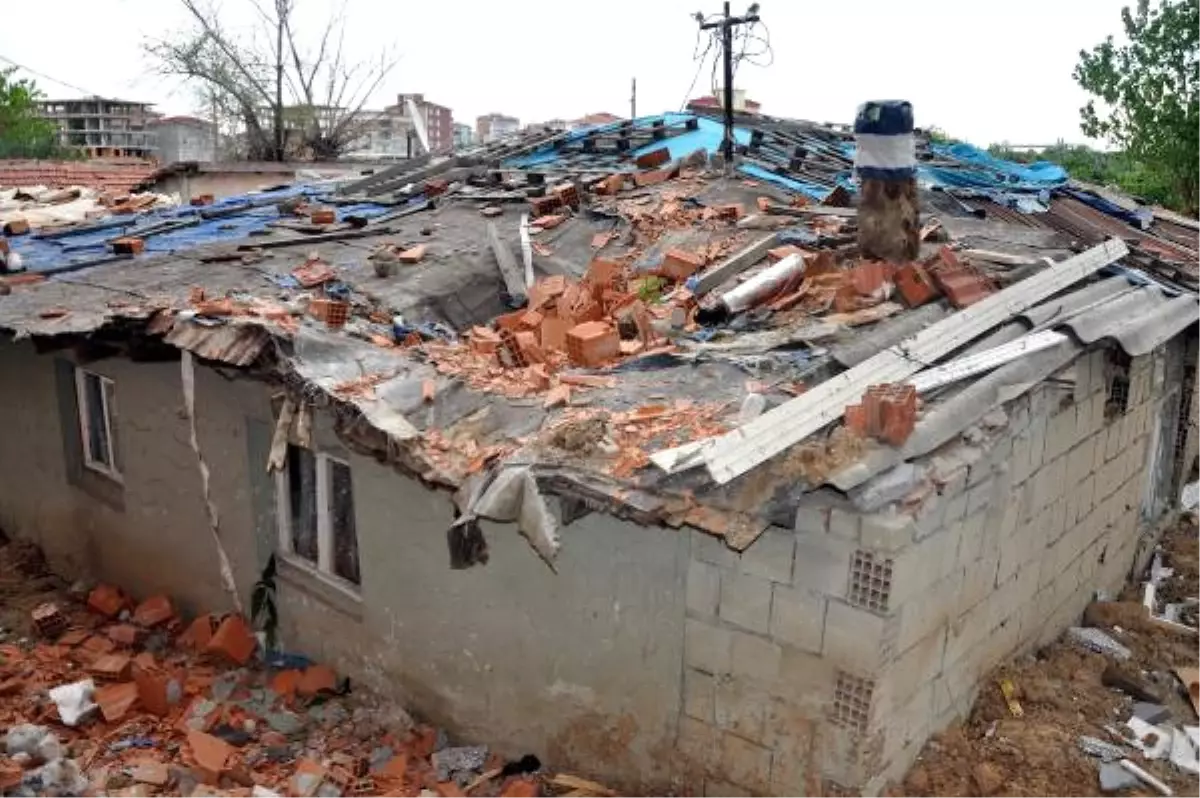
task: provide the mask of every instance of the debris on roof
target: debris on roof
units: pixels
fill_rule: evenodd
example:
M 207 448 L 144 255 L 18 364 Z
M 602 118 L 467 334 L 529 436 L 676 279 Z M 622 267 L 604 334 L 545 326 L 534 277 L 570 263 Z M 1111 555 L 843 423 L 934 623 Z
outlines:
M 0 187 L 10 188 L 29 188 L 34 187 L 65 188 L 75 186 L 85 187 L 100 192 L 110 192 L 116 194 L 128 193 L 153 173 L 155 166 L 153 161 L 132 159 L 107 160 L 96 159 L 81 161 L 0 160 Z
M 918 258 L 902 265 L 864 259 L 857 249 L 853 137 L 847 128 L 760 117 L 739 119 L 737 171 L 727 176 L 717 159 L 721 125 L 701 115 L 669 114 L 567 132 L 537 131 L 445 158 L 425 156 L 349 183 L 298 185 L 197 206 L 149 210 L 125 224 L 88 222 L 8 242 L 44 280 L 14 282 L 0 301 L 0 327 L 17 336 L 90 336 L 106 328 L 155 339 L 215 361 L 263 371 L 354 424 L 338 425 L 350 445 L 384 457 L 428 483 L 456 491 L 463 519 L 495 513 L 540 518 L 541 492 L 562 493 L 640 523 L 701 526 L 737 548 L 792 512 L 800 494 L 828 482 L 847 491 L 887 466 L 925 455 L 1000 403 L 1068 365 L 1084 345 L 1106 340 L 1132 354 L 1148 351 L 1196 322 L 1196 251 L 1171 230 L 1187 226 L 1074 186 L 1060 168 L 1001 163 L 974 148 L 917 143 L 922 214 Z M 523 531 L 547 559 L 556 551 L 556 531 L 545 525 Z M 116 255 L 114 238 L 141 239 L 144 253 Z

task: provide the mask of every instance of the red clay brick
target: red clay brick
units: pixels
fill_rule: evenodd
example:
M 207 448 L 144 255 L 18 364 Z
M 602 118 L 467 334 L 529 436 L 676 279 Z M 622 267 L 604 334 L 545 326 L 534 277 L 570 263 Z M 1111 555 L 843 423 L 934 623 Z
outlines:
M 710 207 L 717 213 L 717 218 L 729 221 L 738 221 L 743 215 L 743 208 L 741 204 L 735 203 L 731 204 L 715 205 Z
M 605 195 L 614 195 L 620 192 L 624 188 L 626 177 L 624 174 L 613 174 L 600 181 L 593 187 L 593 191 L 598 194 Z
M 491 355 L 497 352 L 501 343 L 501 338 L 496 332 L 488 328 L 476 326 L 472 328 L 469 338 L 469 343 L 472 350 L 478 354 Z
M 207 784 L 214 785 L 218 783 L 228 761 L 234 752 L 233 746 L 218 738 L 201 731 L 191 730 L 187 734 L 187 741 L 191 751 L 191 755 L 202 781 Z
M 169 598 L 164 595 L 159 595 L 147 599 L 138 605 L 134 611 L 133 620 L 140 625 L 147 627 L 153 627 L 168 621 L 174 616 L 174 608 Z
M 67 622 L 65 616 L 56 603 L 52 602 L 41 603 L 31 611 L 31 618 L 36 632 L 41 636 L 49 638 L 59 636 L 65 630 Z
M 140 761 L 130 772 L 131 778 L 137 782 L 161 787 L 166 785 L 170 780 L 170 769 L 165 763 L 152 761 Z
M 399 262 L 410 265 L 420 263 L 426 255 L 427 245 L 420 244 L 403 251 L 398 255 Z
M 559 225 L 567 219 L 566 214 L 550 214 L 530 221 L 530 226 L 540 228 L 544 230 L 551 229 Z
M 861 435 L 875 437 L 893 446 L 901 446 L 915 428 L 916 412 L 916 392 L 913 386 L 906 384 L 871 385 L 864 395 L 862 404 L 846 407 L 846 426 Z
M 319 208 L 310 211 L 310 220 L 312 224 L 321 225 L 326 225 L 336 223 L 336 214 L 334 210 L 329 208 Z
M 90 592 L 87 604 L 90 609 L 110 618 L 115 617 L 129 605 L 129 600 L 119 588 L 106 584 L 99 584 Z
M 514 334 L 514 339 L 526 364 L 527 365 L 544 362 L 545 358 L 543 353 L 538 343 L 538 339 L 537 335 L 529 331 L 521 331 Z
M 550 194 L 558 198 L 563 205 L 574 208 L 579 206 L 580 200 L 578 191 L 573 183 L 566 183 L 554 187 L 550 190 Z
M 109 627 L 106 631 L 106 635 L 116 643 L 124 646 L 131 647 L 135 646 L 142 635 L 142 630 L 130 624 L 120 624 Z
M 198 617 L 190 624 L 188 628 L 178 640 L 179 644 L 183 646 L 203 650 L 211 640 L 216 627 L 216 620 L 212 615 L 206 614 Z
M 449 181 L 438 179 L 429 179 L 424 182 L 423 187 L 423 192 L 426 197 L 435 197 L 444 193 L 449 187 Z
M 540 344 L 543 350 L 566 351 L 566 337 L 573 324 L 569 321 L 556 315 L 548 315 L 543 320 L 540 327 Z
M 675 171 L 671 169 L 662 169 L 659 170 L 635 173 L 633 176 L 635 185 L 640 188 L 660 184 L 674 177 Z
M 210 194 L 193 195 L 190 200 L 190 205 L 196 207 L 208 206 L 214 203 L 214 195 Z
M 296 691 L 302 696 L 314 696 L 323 692 L 335 692 L 337 680 L 335 672 L 327 666 L 318 664 L 306 668 L 296 682 Z
M 805 251 L 797 246 L 791 245 L 785 245 L 768 250 L 767 255 L 768 261 L 773 264 L 793 255 L 804 255 Z
M 677 248 L 673 248 L 666 253 L 659 269 L 664 275 L 676 282 L 682 282 L 705 266 L 705 258 L 700 254 Z
M 16 694 L 25 688 L 26 681 L 22 677 L 16 676 L 0 682 L 0 697 L 4 697 Z
M 111 652 L 116 649 L 116 644 L 106 637 L 96 635 L 92 635 L 83 640 L 80 646 L 83 650 L 93 655 L 103 655 Z
M 956 270 L 964 268 L 964 264 L 960 260 L 954 250 L 951 247 L 943 245 L 939 250 L 938 257 L 945 268 Z
M 94 699 L 105 721 L 111 723 L 121 720 L 138 699 L 139 693 L 137 684 L 133 682 L 123 682 L 112 684 L 106 684 L 99 687 L 94 694 Z
M 23 219 L 14 219 L 4 224 L 3 231 L 5 236 L 18 236 L 28 234 L 31 229 L 27 221 Z
M 758 197 L 756 201 L 758 210 L 765 213 L 772 205 L 772 200 L 767 197 Z
M 909 307 L 917 307 L 927 303 L 938 296 L 941 292 L 934 283 L 927 270 L 920 264 L 912 263 L 904 266 L 897 270 L 894 278 L 897 289 Z
M 113 240 L 111 243 L 113 254 L 124 255 L 140 255 L 144 250 L 144 243 L 143 239 L 135 237 L 124 237 Z
M 98 680 L 105 681 L 120 681 L 129 677 L 131 663 L 131 657 L 126 654 L 113 653 L 102 655 L 94 660 L 87 669 L 89 673 Z
M 994 291 L 990 282 L 985 276 L 966 268 L 955 270 L 941 268 L 934 272 L 934 279 L 955 307 L 963 308 L 973 304 Z
M 617 331 L 609 325 L 599 321 L 590 321 L 573 327 L 567 334 L 566 339 L 568 355 L 574 364 L 586 366 L 597 366 L 619 355 L 619 337 Z
M 242 665 L 246 664 L 254 653 L 257 643 L 245 621 L 240 615 L 232 614 L 225 617 L 220 624 L 205 648 L 206 651 L 222 655 L 237 664 Z
M 548 215 L 563 205 L 562 199 L 556 195 L 550 194 L 542 197 L 529 197 L 529 201 L 532 216 L 541 217 Z
M 594 258 L 590 263 L 585 274 L 585 281 L 595 289 L 594 293 L 600 293 L 606 288 L 612 285 L 615 278 L 623 273 L 624 269 L 622 264 L 615 261 L 599 258 Z
M 184 687 L 182 672 L 147 668 L 135 663 L 133 675 L 141 705 L 150 713 L 162 717 L 169 715 L 182 699 Z
M 654 169 L 664 164 L 668 163 L 671 159 L 669 147 L 662 147 L 661 148 L 645 153 L 637 157 L 635 161 L 636 166 L 640 169 Z

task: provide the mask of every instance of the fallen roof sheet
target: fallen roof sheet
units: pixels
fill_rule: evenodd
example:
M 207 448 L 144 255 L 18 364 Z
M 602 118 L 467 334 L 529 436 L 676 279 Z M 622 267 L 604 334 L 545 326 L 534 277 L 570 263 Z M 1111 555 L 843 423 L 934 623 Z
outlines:
M 1137 290 L 1124 292 L 1105 303 L 1096 305 L 1067 319 L 1063 324 L 1083 343 L 1090 344 L 1103 339 L 1114 339 L 1128 355 L 1137 356 L 1146 354 L 1200 320 L 1200 306 L 1195 295 L 1185 294 L 1169 299 L 1157 288 L 1145 287 Z
M 864 362 L 844 374 L 827 381 L 800 397 L 765 414 L 719 439 L 704 451 L 704 460 L 711 476 L 719 484 L 723 484 L 781 452 L 840 417 L 847 405 L 856 401 L 870 385 L 898 381 L 932 364 L 942 355 L 955 349 L 1048 295 L 1079 281 L 1127 253 L 1124 243 L 1118 240 L 1107 242 L 1010 288 L 992 295 Z

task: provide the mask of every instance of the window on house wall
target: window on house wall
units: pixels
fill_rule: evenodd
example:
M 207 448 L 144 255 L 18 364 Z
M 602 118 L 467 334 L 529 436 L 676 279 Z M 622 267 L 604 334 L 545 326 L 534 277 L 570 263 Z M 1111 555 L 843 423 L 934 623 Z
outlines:
M 320 573 L 333 577 L 355 586 L 360 585 L 360 576 L 351 469 L 347 463 L 329 455 L 289 444 L 285 467 L 277 476 L 277 491 L 280 543 L 282 551 Z
M 83 463 L 85 467 L 114 479 L 120 479 L 115 431 L 116 410 L 114 384 L 111 379 L 77 367 L 75 371 L 78 410 L 82 445 Z

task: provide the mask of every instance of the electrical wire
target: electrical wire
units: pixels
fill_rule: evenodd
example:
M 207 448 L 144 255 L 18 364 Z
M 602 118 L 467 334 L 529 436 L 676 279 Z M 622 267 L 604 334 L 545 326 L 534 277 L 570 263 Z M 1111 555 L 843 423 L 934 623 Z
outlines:
M 92 92 L 75 85 L 52 77 L 46 74 L 28 67 L 0 54 L 0 60 L 44 80 L 66 87 L 83 94 L 87 96 L 99 96 L 96 92 Z
M 708 31 L 709 35 L 703 53 L 699 52 L 704 30 L 698 27 L 696 41 L 694 46 L 693 59 L 698 64 L 690 84 L 680 104 L 680 111 L 685 110 L 708 55 L 716 45 L 719 56 L 720 44 L 719 38 L 712 30 Z M 712 14 L 705 18 L 699 24 L 705 24 L 720 15 Z M 720 59 L 714 59 L 714 71 L 716 63 Z

